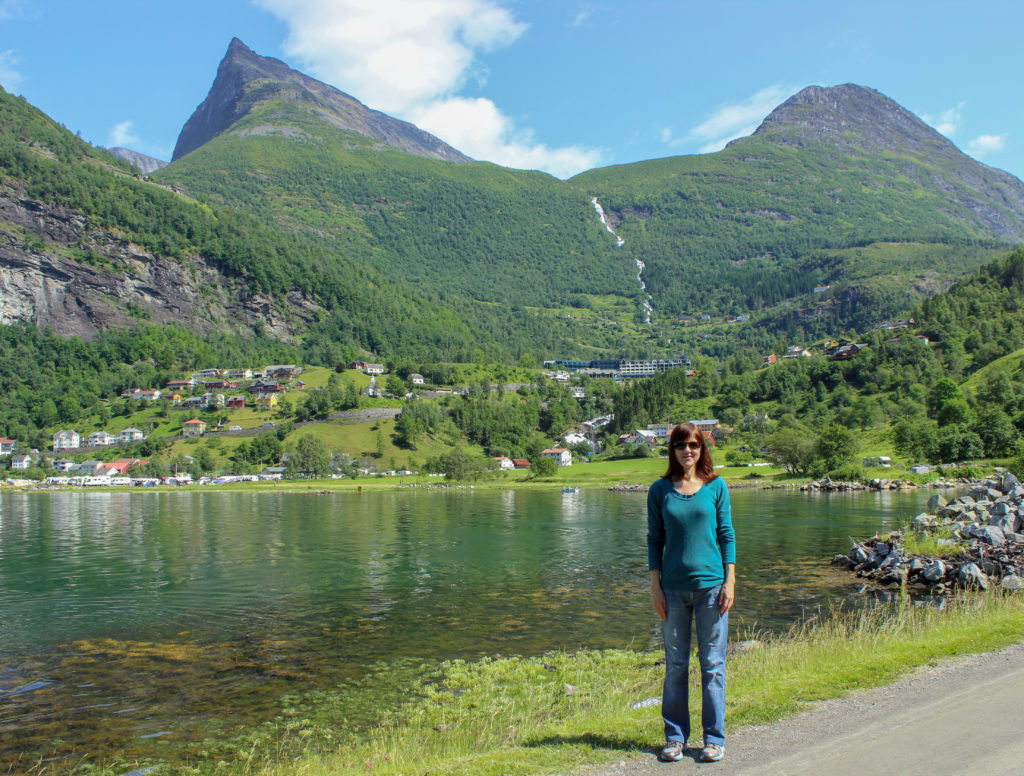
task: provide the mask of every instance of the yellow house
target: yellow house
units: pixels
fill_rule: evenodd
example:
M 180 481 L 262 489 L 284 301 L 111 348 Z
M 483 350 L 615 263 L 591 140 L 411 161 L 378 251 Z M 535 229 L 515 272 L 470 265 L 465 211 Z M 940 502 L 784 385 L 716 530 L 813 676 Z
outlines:
M 261 393 L 256 395 L 256 405 L 258 409 L 270 409 L 276 407 L 278 404 L 278 395 L 275 393 Z
M 185 437 L 194 437 L 201 436 L 205 433 L 207 425 L 204 421 L 197 419 L 184 421 L 183 426 L 182 435 Z

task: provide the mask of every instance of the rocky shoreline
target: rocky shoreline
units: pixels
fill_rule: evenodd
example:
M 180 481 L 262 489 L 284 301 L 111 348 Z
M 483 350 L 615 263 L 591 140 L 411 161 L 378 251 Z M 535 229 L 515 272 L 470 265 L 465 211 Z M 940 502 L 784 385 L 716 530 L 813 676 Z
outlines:
M 937 493 L 928 502 L 928 511 L 915 516 L 909 528 L 896 531 L 883 538 L 877 535 L 865 541 L 855 542 L 848 553 L 835 555 L 832 563 L 879 585 L 902 587 L 911 593 L 943 594 L 958 589 L 987 589 L 991 587 L 1014 591 L 1024 588 L 1024 487 L 1013 474 L 1008 472 L 983 482 L 971 484 L 967 494 L 947 501 Z M 905 550 L 905 539 L 911 531 L 923 540 L 934 538 L 936 547 L 942 548 L 942 554 L 914 555 Z

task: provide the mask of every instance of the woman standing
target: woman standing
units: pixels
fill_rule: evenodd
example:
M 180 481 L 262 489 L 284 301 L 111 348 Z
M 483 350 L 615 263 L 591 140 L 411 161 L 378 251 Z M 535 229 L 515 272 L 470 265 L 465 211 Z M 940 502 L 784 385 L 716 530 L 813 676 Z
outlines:
M 705 437 L 691 422 L 674 426 L 669 438 L 669 466 L 665 475 L 651 486 L 648 497 L 648 545 L 653 607 L 663 622 L 666 664 L 662 706 L 666 743 L 659 756 L 664 761 L 683 760 L 690 731 L 688 672 L 691 644 L 691 622 L 695 620 L 702 685 L 703 762 L 719 761 L 724 755 L 725 664 L 729 609 L 733 606 L 735 586 L 735 539 L 731 520 L 729 494 L 724 481 L 715 474 Z

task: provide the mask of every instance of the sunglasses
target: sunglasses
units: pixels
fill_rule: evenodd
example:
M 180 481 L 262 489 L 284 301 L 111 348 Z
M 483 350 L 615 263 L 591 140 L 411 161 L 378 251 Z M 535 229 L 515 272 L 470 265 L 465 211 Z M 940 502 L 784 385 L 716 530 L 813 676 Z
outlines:
M 701 443 L 695 440 L 691 440 L 687 442 L 676 442 L 672 444 L 672 448 L 677 450 L 687 448 L 693 451 L 698 451 L 702 447 Z

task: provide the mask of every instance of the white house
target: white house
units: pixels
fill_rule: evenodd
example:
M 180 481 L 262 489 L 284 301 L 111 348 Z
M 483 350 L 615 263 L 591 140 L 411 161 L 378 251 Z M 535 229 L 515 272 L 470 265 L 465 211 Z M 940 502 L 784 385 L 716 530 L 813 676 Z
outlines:
M 120 445 L 129 444 L 137 441 L 141 441 L 146 437 L 142 430 L 135 428 L 126 428 L 120 432 L 119 437 Z
M 364 368 L 364 373 L 373 375 L 385 373 L 385 368 L 382 364 L 377 364 L 367 363 Z
M 10 468 L 13 470 L 25 470 L 31 467 L 33 462 L 31 456 L 26 454 L 22 454 L 18 455 L 11 455 L 10 462 Z
M 585 389 L 580 386 L 572 386 L 570 389 L 573 398 L 580 399 L 585 398 Z
M 74 430 L 60 430 L 53 435 L 53 450 L 59 450 L 79 448 L 81 439 L 79 433 Z
M 17 444 L 16 440 L 0 437 L 0 456 L 12 454 Z
M 98 431 L 89 435 L 87 439 L 89 446 L 109 446 L 117 444 L 120 438 L 105 431 Z
M 414 373 L 409 375 L 409 379 L 412 385 L 424 385 L 424 377 L 420 374 Z
M 572 462 L 572 455 L 569 450 L 562 448 L 550 448 L 542 451 L 541 456 L 553 459 L 560 466 L 569 466 Z
M 231 369 L 227 371 L 226 376 L 228 380 L 252 379 L 253 375 L 252 369 L 247 368 L 243 369 Z
M 497 462 L 500 470 L 511 470 L 515 469 L 515 465 L 513 461 L 507 457 L 502 456 L 498 457 L 494 457 L 493 460 Z
M 53 461 L 53 466 L 56 471 L 63 472 L 68 472 L 76 470 L 78 468 L 78 464 L 73 461 L 66 459 L 57 459 Z
M 646 429 L 636 429 L 628 434 L 624 434 L 619 437 L 619 443 L 624 446 L 636 446 L 642 444 L 646 446 L 653 452 L 657 447 L 659 438 L 656 432 Z

